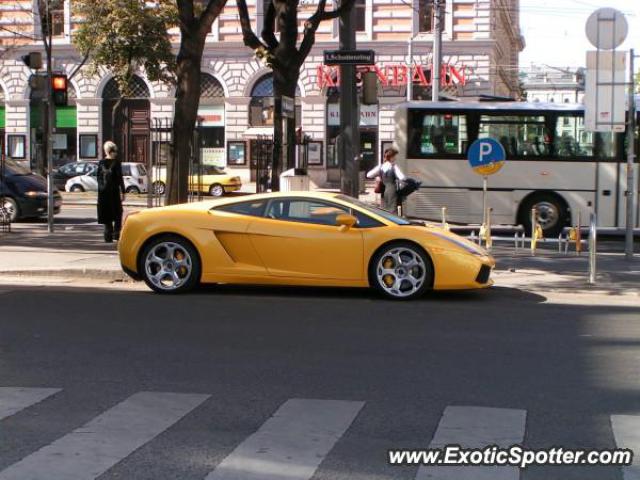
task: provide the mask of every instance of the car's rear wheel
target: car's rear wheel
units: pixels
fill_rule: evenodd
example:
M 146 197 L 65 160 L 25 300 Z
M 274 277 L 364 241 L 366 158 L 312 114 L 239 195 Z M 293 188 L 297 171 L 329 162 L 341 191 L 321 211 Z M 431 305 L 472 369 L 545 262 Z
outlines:
M 127 193 L 134 194 L 138 194 L 140 193 L 140 189 L 134 186 L 130 186 L 126 188 L 125 192 Z
M 424 251 L 414 244 L 407 242 L 394 242 L 384 247 L 376 253 L 370 264 L 370 284 L 386 297 L 393 299 L 412 299 L 422 296 L 433 284 L 433 268 L 430 260 Z
M 201 266 L 200 258 L 195 248 L 188 240 L 176 235 L 164 235 L 154 239 L 145 247 L 141 257 L 140 273 L 147 285 L 156 292 L 168 294 L 185 292 L 195 287 L 198 283 L 200 278 Z
M 210 186 L 209 191 L 210 195 L 215 197 L 219 197 L 224 195 L 224 188 L 219 184 L 214 184 Z
M 14 222 L 18 219 L 19 215 L 19 208 L 16 201 L 10 197 L 3 197 L 2 202 L 2 206 L 10 222 Z
M 80 185 L 75 184 L 70 187 L 70 192 L 83 192 L 85 191 L 83 187 Z

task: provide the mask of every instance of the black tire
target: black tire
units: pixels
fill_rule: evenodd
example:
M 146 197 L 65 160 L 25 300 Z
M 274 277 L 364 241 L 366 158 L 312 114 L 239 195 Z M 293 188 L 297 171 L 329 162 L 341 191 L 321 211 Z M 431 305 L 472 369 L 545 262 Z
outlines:
M 157 293 L 166 294 L 176 294 L 188 292 L 197 286 L 200 282 L 201 270 L 201 261 L 197 249 L 187 240 L 179 235 L 169 234 L 164 234 L 155 238 L 146 244 L 138 260 L 138 273 L 150 289 Z M 155 270 L 147 262 L 149 255 L 156 249 L 161 249 L 162 244 L 174 244 L 178 246 L 187 253 L 191 263 L 190 272 L 182 278 L 183 282 L 174 288 L 167 288 L 162 286 L 162 282 L 155 281 L 151 278 Z M 173 270 L 179 275 L 178 269 L 174 267 Z
M 164 194 L 166 190 L 166 186 L 164 182 L 160 181 L 155 181 L 153 184 L 153 192 L 158 195 L 164 195 Z
M 81 185 L 75 184 L 70 187 L 70 192 L 84 192 L 85 190 Z
M 566 225 L 567 227 L 568 210 L 564 201 L 556 195 L 548 193 L 540 193 L 529 196 L 523 203 L 521 207 L 519 221 L 523 226 L 527 235 L 531 235 L 532 226 L 531 223 L 531 211 L 535 207 L 538 213 L 538 222 L 542 228 L 544 237 L 547 238 L 556 238 L 563 230 Z
M 17 203 L 13 198 L 9 197 L 2 197 L 2 203 L 1 207 L 5 209 L 5 210 L 8 215 L 9 222 L 12 223 L 16 221 L 20 216 L 20 211 L 19 207 Z
M 222 185 L 215 183 L 217 184 L 212 184 L 209 189 L 209 194 L 212 196 L 216 197 L 220 197 L 224 195 L 224 189 Z
M 140 194 L 140 190 L 138 187 L 132 186 L 130 186 L 125 189 L 126 194 L 127 193 L 132 194 Z
M 377 251 L 370 261 L 369 266 L 369 284 L 386 298 L 396 300 L 409 300 L 421 297 L 433 286 L 434 272 L 432 262 L 428 255 L 422 248 L 411 242 L 399 241 L 386 245 Z M 386 258 L 390 258 L 394 250 L 398 252 L 407 251 L 407 255 L 400 254 L 400 259 L 409 259 L 409 251 L 413 255 L 416 265 L 405 272 L 401 265 L 393 265 L 393 268 L 386 267 L 390 270 L 395 270 L 394 274 L 383 275 L 381 262 Z M 393 277 L 394 282 L 390 286 L 384 277 Z M 419 285 L 411 285 L 418 276 L 422 279 Z M 393 288 L 396 280 L 400 282 L 398 290 Z

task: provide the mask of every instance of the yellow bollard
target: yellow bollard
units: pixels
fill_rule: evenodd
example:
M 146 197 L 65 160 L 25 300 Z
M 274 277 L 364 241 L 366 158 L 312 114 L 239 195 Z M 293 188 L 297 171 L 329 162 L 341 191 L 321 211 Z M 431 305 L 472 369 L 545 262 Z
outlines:
M 449 231 L 450 229 L 450 228 L 446 220 L 446 215 L 447 207 L 442 207 L 442 223 L 441 225 L 444 230 Z

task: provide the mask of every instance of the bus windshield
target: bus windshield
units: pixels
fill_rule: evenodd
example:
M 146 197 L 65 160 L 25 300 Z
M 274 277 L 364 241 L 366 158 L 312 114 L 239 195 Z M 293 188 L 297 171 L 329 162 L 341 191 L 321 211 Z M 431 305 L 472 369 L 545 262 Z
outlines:
M 375 214 L 388 220 L 398 225 L 409 225 L 412 223 L 410 221 L 389 212 L 380 208 L 369 205 L 354 198 L 344 195 L 339 195 L 335 197 L 340 200 L 348 202 L 357 206 L 368 212 Z

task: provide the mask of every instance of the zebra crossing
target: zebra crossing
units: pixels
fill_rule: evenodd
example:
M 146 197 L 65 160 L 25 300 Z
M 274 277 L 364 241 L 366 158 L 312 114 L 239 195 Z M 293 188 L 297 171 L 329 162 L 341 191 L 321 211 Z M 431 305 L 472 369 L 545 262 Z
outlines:
M 97 478 L 188 416 L 208 401 L 216 401 L 210 395 L 182 393 L 143 391 L 129 396 L 81 426 L 22 458 L 0 472 L 0 480 L 89 480 Z M 214 468 L 200 480 L 310 480 L 362 412 L 366 401 L 291 398 L 287 400 L 252 434 L 242 441 Z M 473 406 L 446 406 L 429 444 L 430 449 L 455 444 L 470 448 L 479 448 L 491 445 L 506 447 L 524 442 L 528 419 L 526 410 Z M 432 467 L 420 466 L 415 475 L 415 480 L 519 480 L 521 473 L 517 468 L 500 466 Z M 63 390 L 58 388 L 0 387 L 0 433 L 4 420 L 50 399 Z M 620 448 L 629 448 L 640 455 L 640 415 L 611 415 L 610 420 L 616 445 Z M 623 480 L 640 480 L 640 458 L 635 457 L 633 466 L 623 468 Z M 425 446 L 431 436 L 427 433 Z

